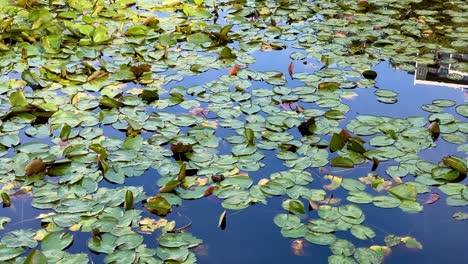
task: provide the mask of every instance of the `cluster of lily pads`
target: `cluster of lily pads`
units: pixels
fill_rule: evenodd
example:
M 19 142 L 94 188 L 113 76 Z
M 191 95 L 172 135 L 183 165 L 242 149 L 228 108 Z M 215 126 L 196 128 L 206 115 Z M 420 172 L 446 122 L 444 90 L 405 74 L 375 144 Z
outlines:
M 0 0 L 0 156 L 0 191 L 4 207 L 14 206 L 17 199 L 30 199 L 33 207 L 45 211 L 36 218 L 42 225 L 40 230 L 7 228 L 18 219 L 0 218 L 0 227 L 9 230 L 0 238 L 0 260 L 12 263 L 84 263 L 92 259 L 86 253 L 72 254 L 65 251 L 74 241 L 74 233 L 87 233 L 89 251 L 106 254 L 105 263 L 195 263 L 196 255 L 189 249 L 201 244 L 201 240 L 186 232 L 188 228 L 169 219 L 171 211 L 185 199 L 198 199 L 213 195 L 220 199 L 222 208 L 238 211 L 256 203 L 266 203 L 271 196 L 287 196 L 281 205 L 287 212 L 277 215 L 273 220 L 286 238 L 302 238 L 314 244 L 331 246 L 330 263 L 380 263 L 391 247 L 403 243 L 412 248 L 423 248 L 415 238 L 390 235 L 385 238 L 386 245 L 355 248 L 352 242 L 337 238 L 335 233 L 349 232 L 358 239 L 366 240 L 375 237 L 374 231 L 363 224 L 366 217 L 358 205 L 368 203 L 383 208 L 395 208 L 418 213 L 424 209 L 417 199 L 418 194 L 433 192 L 436 187 L 447 196 L 447 205 L 468 206 L 468 188 L 463 182 L 467 172 L 466 160 L 458 155 L 443 155 L 437 164 L 420 159 L 418 152 L 435 147 L 440 139 L 457 145 L 460 153 L 467 154 L 467 104 L 457 105 L 451 100 L 438 100 L 421 107 L 432 114 L 428 117 L 397 118 L 360 115 L 342 124 L 351 108 L 342 99 L 354 94 L 350 89 L 377 88 L 377 73 L 369 69 L 386 59 L 396 67 L 412 71 L 415 63 L 434 63 L 434 52 L 457 53 L 466 51 L 466 4 L 462 1 L 438 2 L 429 7 L 422 0 L 294 1 L 163 0 L 71 1 Z M 283 71 L 250 69 L 260 52 L 277 53 L 287 51 L 292 62 Z M 371 163 L 369 175 L 353 179 L 331 173 L 317 176 L 319 168 L 331 166 L 349 169 Z M 147 194 L 142 186 L 125 186 L 126 178 L 142 176 L 148 170 L 157 170 L 154 191 Z M 259 179 L 251 176 L 266 166 L 262 159 L 270 150 L 285 168 Z M 376 89 L 377 101 L 397 104 L 396 92 L 385 89 Z M 347 190 L 346 203 L 332 194 L 339 186 Z M 151 248 L 144 243 L 144 236 L 156 238 L 159 246 Z M 201 78 L 202 84 L 175 85 L 187 79 Z M 453 62 L 452 68 L 466 72 L 467 63 Z M 307 71 L 295 72 L 294 64 L 304 64 Z M 386 175 L 377 175 L 377 166 L 386 166 Z M 226 210 L 220 217 L 220 227 L 225 228 Z M 457 116 L 443 111 L 447 107 L 455 107 Z M 466 213 L 458 212 L 453 218 L 468 219 Z M 323 187 L 318 179 L 332 182 Z M 310 217 L 308 224 L 300 221 Z

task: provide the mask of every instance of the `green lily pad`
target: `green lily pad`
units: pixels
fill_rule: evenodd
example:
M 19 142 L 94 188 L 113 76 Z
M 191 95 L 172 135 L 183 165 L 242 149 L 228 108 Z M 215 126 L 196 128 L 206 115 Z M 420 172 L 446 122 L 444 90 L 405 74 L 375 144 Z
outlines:
M 457 113 L 465 117 L 468 117 L 468 104 L 461 104 L 463 105 L 458 105 L 455 109 Z
M 402 183 L 394 186 L 388 189 L 388 192 L 397 198 L 401 200 L 404 200 L 415 201 L 417 193 L 416 189 L 417 188 L 412 185 L 406 183 Z

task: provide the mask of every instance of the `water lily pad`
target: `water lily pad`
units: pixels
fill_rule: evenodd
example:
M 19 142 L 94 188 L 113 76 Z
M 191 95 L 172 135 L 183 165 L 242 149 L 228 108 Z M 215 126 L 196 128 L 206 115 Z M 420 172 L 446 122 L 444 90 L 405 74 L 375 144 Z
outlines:
M 73 237 L 74 236 L 69 233 L 64 233 L 54 232 L 56 233 L 51 233 L 44 237 L 41 244 L 41 248 L 43 251 L 52 250 L 62 250 L 69 246 L 73 241 Z
M 374 92 L 376 96 L 386 98 L 390 98 L 397 97 L 398 95 L 397 93 L 391 90 L 383 89 L 379 89 Z
M 345 157 L 336 157 L 330 161 L 330 165 L 334 167 L 351 168 L 355 167 L 354 166 L 354 162 L 350 159 Z
M 305 239 L 311 243 L 319 245 L 328 245 L 333 244 L 336 240 L 336 239 L 335 235 L 326 233 L 310 232 L 304 236 Z
M 331 246 L 330 244 L 330 250 L 336 255 L 352 256 L 355 250 L 355 246 L 350 242 L 346 240 L 341 239 L 337 239 Z
M 402 183 L 394 186 L 388 189 L 388 192 L 397 198 L 401 200 L 404 200 L 415 201 L 417 193 L 416 189 L 417 188 L 412 185 L 404 183 Z
M 450 107 L 456 105 L 456 102 L 452 100 L 444 99 L 437 99 L 432 101 L 432 104 L 437 106 L 440 107 Z
M 187 247 L 193 247 L 198 245 L 203 242 L 202 241 L 201 239 L 196 238 L 190 234 L 188 233 L 167 233 L 163 235 L 162 235 L 159 240 L 159 244 L 164 247 L 172 248 Z
M 375 232 L 371 229 L 368 227 L 360 225 L 354 225 L 351 229 L 351 234 L 357 238 L 363 240 L 370 239 L 374 237 L 375 237 Z
M 458 105 L 455 109 L 457 113 L 465 117 L 468 117 L 468 104 L 461 104 L 463 105 Z

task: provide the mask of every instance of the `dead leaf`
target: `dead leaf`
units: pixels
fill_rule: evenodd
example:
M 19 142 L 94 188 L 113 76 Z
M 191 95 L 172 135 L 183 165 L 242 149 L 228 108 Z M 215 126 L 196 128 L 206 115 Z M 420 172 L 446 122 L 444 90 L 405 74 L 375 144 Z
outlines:
M 305 111 L 305 109 L 299 105 L 297 103 L 296 105 L 296 111 L 299 113 L 301 113 Z
M 330 175 L 331 174 L 327 175 L 323 178 L 330 180 L 331 181 L 330 184 L 324 185 L 323 188 L 327 190 L 334 190 L 341 186 L 342 180 L 342 178 L 338 176 Z
M 90 82 L 101 77 L 108 75 L 108 73 L 104 71 L 102 71 L 98 70 L 94 72 L 89 76 L 88 75 L 87 81 Z
M 199 179 L 198 177 L 196 181 L 198 185 L 199 186 L 205 186 L 208 182 L 208 178 L 206 177 L 199 177 Z
M 212 175 L 211 178 L 213 181 L 214 182 L 219 182 L 223 181 L 225 177 L 222 175 Z
M 157 220 L 152 218 L 148 218 L 148 217 L 140 220 L 139 223 L 141 231 L 145 233 L 151 233 L 155 231 L 156 229 L 161 228 L 167 225 L 168 221 L 167 219 L 161 218 Z
M 291 77 L 292 78 L 293 78 L 294 68 L 294 64 L 295 63 L 291 62 L 288 67 L 288 72 Z
M 228 211 L 224 210 L 220 216 L 219 219 L 218 223 L 218 227 L 222 230 L 225 230 L 226 226 L 226 212 Z
M 46 164 L 39 158 L 31 160 L 27 165 L 26 164 L 25 171 L 27 176 L 31 176 L 39 173 L 45 171 L 46 168 Z
M 375 171 L 377 168 L 380 162 L 380 160 L 374 157 L 371 159 L 373 160 L 373 164 L 371 170 L 371 171 Z
M 208 196 L 212 195 L 213 191 L 217 189 L 219 187 L 217 186 L 211 186 L 207 188 L 204 194 L 204 197 L 208 197 Z
M 310 200 L 309 201 L 309 210 L 314 210 L 314 211 L 319 209 L 319 204 L 314 201 Z
M 440 195 L 437 193 L 431 193 L 427 199 L 426 198 L 425 204 L 432 204 L 439 200 L 440 199 Z
M 263 178 L 258 182 L 258 185 L 262 186 L 267 184 L 269 181 L 269 179 Z
M 142 25 L 147 25 L 156 20 L 157 22 L 156 16 L 150 16 L 146 18 L 142 23 Z
M 142 64 L 130 67 L 130 71 L 138 78 L 142 76 L 142 74 L 146 72 L 150 72 L 151 70 L 151 65 L 147 63 L 142 63 Z
M 229 69 L 229 76 L 235 75 L 241 70 L 241 66 L 237 64 L 234 65 L 234 66 Z
M 209 111 L 208 109 L 204 108 L 196 107 L 198 108 L 194 108 L 190 110 L 189 109 L 189 113 L 195 116 L 204 116 L 208 115 Z
M 396 184 L 400 184 L 403 183 L 403 182 L 400 177 L 397 177 L 393 178 L 393 180 Z
M 438 120 L 431 122 L 429 126 L 428 125 L 428 130 L 431 134 L 433 141 L 437 140 L 440 134 L 440 127 L 437 121 Z
M 347 130 L 343 129 L 342 129 L 340 133 L 340 135 L 344 140 L 346 142 L 352 137 L 350 133 Z

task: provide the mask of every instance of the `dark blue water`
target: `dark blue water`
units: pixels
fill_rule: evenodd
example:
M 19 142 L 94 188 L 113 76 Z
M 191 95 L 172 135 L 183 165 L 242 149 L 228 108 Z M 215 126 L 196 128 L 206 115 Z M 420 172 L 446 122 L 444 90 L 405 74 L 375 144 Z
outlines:
M 223 210 L 220 200 L 212 197 L 191 201 L 184 201 L 180 207 L 176 207 L 167 218 L 177 220 L 178 227 L 192 223 L 186 230 L 204 241 L 203 245 L 195 249 L 200 263 L 326 263 L 328 257 L 331 253 L 328 247 L 305 243 L 303 256 L 296 256 L 291 248 L 292 239 L 283 238 L 278 227 L 272 222 L 275 215 L 286 212 L 281 207 L 281 202 L 285 197 L 268 198 L 268 205 L 257 204 L 240 211 L 227 211 L 227 230 L 220 230 L 217 226 L 219 216 Z M 370 244 L 384 245 L 384 237 L 389 234 L 415 237 L 422 243 L 424 250 L 409 250 L 402 245 L 392 248 L 392 253 L 385 259 L 385 263 L 464 263 L 468 242 L 468 221 L 459 221 L 452 219 L 452 214 L 457 211 L 466 211 L 466 208 L 447 207 L 445 203 L 445 196 L 441 193 L 441 199 L 434 204 L 425 206 L 422 213 L 413 214 L 405 213 L 398 209 L 383 209 L 368 205 L 360 205 L 366 215 L 366 220 L 363 224 L 372 228 L 377 234 Z M 374 94 L 375 88 L 361 88 L 350 90 L 359 94 L 355 98 L 345 99 L 344 103 L 350 106 L 351 110 L 342 122 L 343 126 L 357 115 L 362 114 L 397 117 L 419 116 L 428 117 L 430 113 L 423 111 L 421 105 L 429 103 L 436 99 L 450 99 L 459 104 L 466 100 L 466 90 L 442 86 L 422 85 L 414 85 L 414 75 L 392 68 L 388 62 L 382 62 L 373 69 L 378 72 L 377 83 L 378 87 L 392 90 L 399 93 L 397 104 L 384 104 L 377 101 Z M 17 197 L 13 207 L 0 209 L 0 216 L 7 216 L 13 219 L 0 234 L 13 230 L 23 228 L 40 229 L 40 222 L 34 219 L 39 213 L 48 213 L 30 207 L 30 197 Z M 291 50 L 260 52 L 255 53 L 256 61 L 249 69 L 266 71 L 271 70 L 281 71 L 287 75 L 287 68 L 291 60 L 288 56 Z M 275 172 L 285 170 L 283 163 L 274 156 L 275 151 L 264 151 L 265 157 L 262 161 L 266 166 L 258 171 L 248 174 L 255 182 Z M 180 82 L 171 82 L 164 88 L 168 89 L 180 85 L 186 87 L 203 84 L 227 74 L 226 70 L 211 70 L 198 76 L 187 76 Z M 151 169 L 141 176 L 126 179 L 126 185 L 142 186 L 148 195 L 155 195 L 159 191 L 156 183 L 159 178 L 157 172 Z M 464 155 L 456 151 L 457 145 L 448 143 L 439 138 L 436 148 L 420 153 L 423 158 L 437 163 L 444 156 L 451 154 Z M 90 237 L 89 233 L 74 232 L 74 244 L 70 247 L 69 252 L 87 252 L 94 263 L 103 262 L 104 255 L 98 255 L 89 251 L 85 243 Z M 369 173 L 372 164 L 366 163 L 353 170 L 334 170 L 334 175 L 357 179 Z M 362 242 L 354 238 L 347 232 L 338 232 L 336 237 L 350 240 L 357 246 L 370 246 L 369 241 Z M 149 248 L 156 248 L 158 233 L 145 236 L 145 242 Z M 319 188 L 325 183 L 322 178 L 324 174 L 314 170 L 315 181 L 310 185 Z M 299 62 L 295 62 L 295 72 L 315 70 Z M 124 137 L 124 133 L 108 128 L 104 130 L 107 136 Z M 233 135 L 233 131 L 220 128 L 216 135 L 223 138 Z M 288 75 L 288 86 L 292 87 L 301 85 L 300 81 L 291 79 Z M 231 145 L 222 143 L 220 153 L 228 153 Z M 317 217 L 315 212 L 310 212 L 303 222 Z M 459 120 L 468 121 L 457 114 L 451 108 L 445 111 L 455 114 Z M 334 194 L 338 197 L 345 198 L 343 191 L 337 190 Z M 188 111 L 174 106 L 173 112 L 181 113 Z M 113 184 L 102 182 L 99 186 L 113 188 Z M 376 172 L 384 175 L 385 166 L 381 166 Z M 319 62 L 308 60 L 317 65 L 317 70 L 321 66 Z M 421 204 L 426 196 L 420 194 Z M 260 88 L 271 87 L 264 83 Z M 146 212 L 142 216 L 149 216 Z

